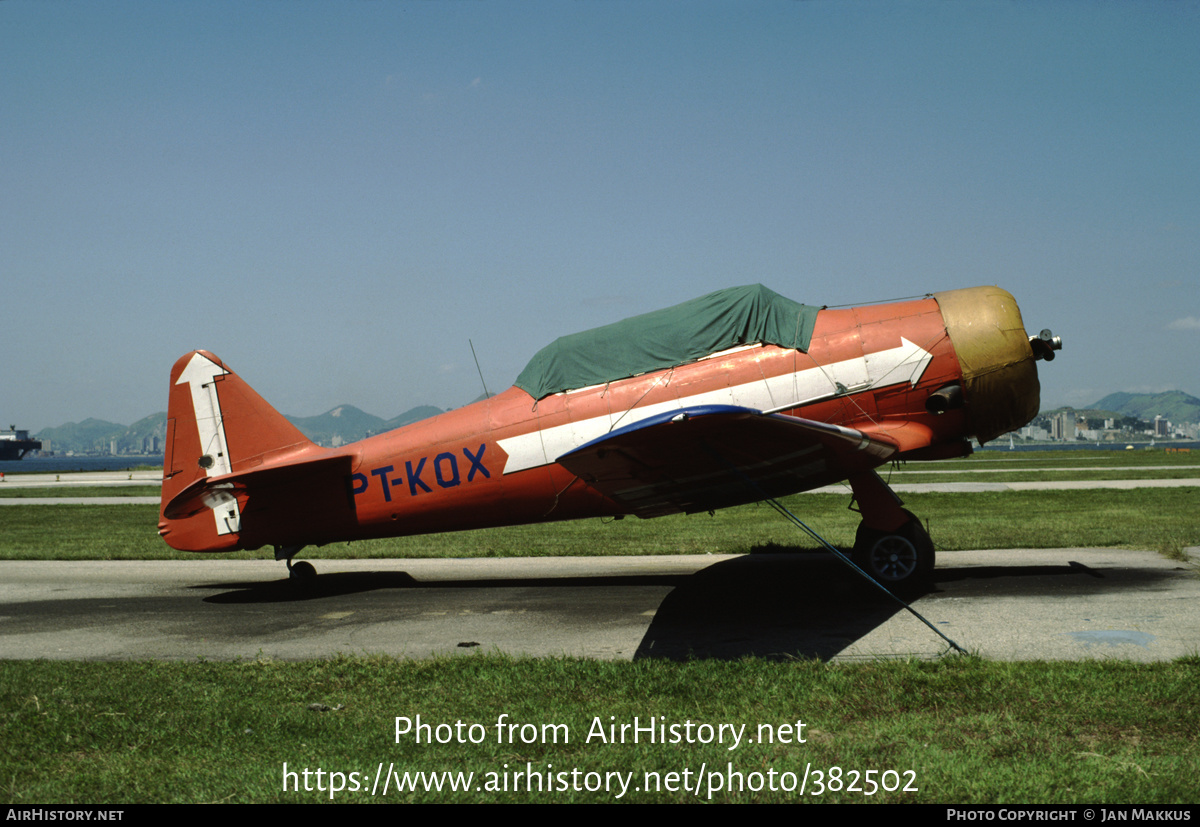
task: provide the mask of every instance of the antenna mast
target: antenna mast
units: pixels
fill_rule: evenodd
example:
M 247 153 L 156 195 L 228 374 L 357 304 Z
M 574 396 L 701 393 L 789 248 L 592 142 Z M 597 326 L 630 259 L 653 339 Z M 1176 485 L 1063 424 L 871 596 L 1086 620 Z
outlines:
M 484 390 L 485 398 L 490 398 L 491 395 L 486 385 L 473 344 L 470 338 L 469 340 L 469 344 Z

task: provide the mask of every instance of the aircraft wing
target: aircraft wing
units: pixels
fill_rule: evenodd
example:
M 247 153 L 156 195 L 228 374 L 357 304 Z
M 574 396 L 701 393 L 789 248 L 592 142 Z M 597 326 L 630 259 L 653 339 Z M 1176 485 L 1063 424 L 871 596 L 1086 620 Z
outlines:
M 701 406 L 652 416 L 609 433 L 559 457 L 557 462 L 588 484 L 640 517 L 711 510 L 807 490 L 844 479 L 850 474 L 879 466 L 900 449 L 898 445 L 883 434 L 873 435 L 840 426 L 734 406 Z

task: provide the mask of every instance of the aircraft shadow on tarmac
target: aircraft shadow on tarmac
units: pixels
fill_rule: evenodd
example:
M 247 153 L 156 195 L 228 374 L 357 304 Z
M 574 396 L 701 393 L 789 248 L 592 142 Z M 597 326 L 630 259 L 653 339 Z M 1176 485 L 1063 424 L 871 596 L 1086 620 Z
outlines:
M 781 549 L 773 553 L 755 553 L 717 563 L 689 575 L 631 575 L 419 581 L 403 571 L 386 571 L 324 574 L 302 587 L 285 580 L 198 585 L 192 588 L 229 590 L 203 599 L 212 604 L 246 604 L 302 601 L 380 591 L 420 589 L 485 590 L 512 588 L 544 590 L 666 586 L 672 589 L 662 601 L 633 657 L 681 660 L 692 658 L 736 659 L 747 655 L 780 660 L 816 658 L 827 661 L 904 609 L 827 552 Z M 1066 595 L 1080 598 L 1118 588 L 1151 588 L 1166 576 L 1159 570 L 1139 569 L 1099 572 L 1075 561 L 1067 565 L 1022 565 L 1015 561 L 1013 566 L 944 567 L 936 569 L 932 586 L 923 593 L 905 595 L 910 602 L 928 594 L 950 592 L 956 597 Z M 946 645 L 929 630 L 930 649 Z M 953 561 L 953 554 L 946 554 L 942 562 Z
M 634 658 L 735 658 L 748 655 L 779 660 L 810 658 L 828 660 L 905 609 L 830 554 L 815 551 L 807 554 L 750 555 L 719 563 L 696 573 L 663 601 Z M 1049 594 L 1085 597 L 1108 589 L 1129 587 L 1132 581 L 1159 582 L 1163 574 L 1154 570 L 1124 570 L 1120 586 L 1106 575 L 1079 563 L 1064 565 L 1032 565 L 938 568 L 930 587 L 902 595 L 910 604 L 928 595 L 952 592 L 955 597 L 1035 596 Z M 948 648 L 932 631 L 928 631 L 929 649 Z
M 795 550 L 791 553 L 753 554 L 718 563 L 696 573 L 664 599 L 633 658 L 684 660 L 692 658 L 735 659 L 746 655 L 778 660 L 819 658 L 826 661 L 904 609 L 899 604 L 827 552 Z M 910 602 L 929 592 L 932 588 L 904 595 Z M 934 644 L 941 642 L 930 632 Z

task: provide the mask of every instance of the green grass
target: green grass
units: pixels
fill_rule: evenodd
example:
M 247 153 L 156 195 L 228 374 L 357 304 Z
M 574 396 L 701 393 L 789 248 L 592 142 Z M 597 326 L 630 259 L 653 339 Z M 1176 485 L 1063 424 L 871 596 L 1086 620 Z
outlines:
M 1151 549 L 1178 556 L 1183 547 L 1200 544 L 1200 488 L 1154 489 L 926 494 L 905 495 L 906 506 L 925 522 L 938 550 L 1005 548 L 1114 547 Z M 814 544 L 764 505 L 750 505 L 709 514 L 671 516 L 652 520 L 589 520 L 335 544 L 304 552 L 313 559 L 540 556 L 743 553 L 762 547 L 810 547 Z M 98 506 L 61 504 L 0 507 L 0 559 L 195 559 L 195 555 L 170 549 L 156 534 L 157 507 L 145 505 Z M 851 546 L 860 516 L 847 508 L 849 496 L 806 493 L 785 500 L 794 513 L 837 546 Z M 270 549 L 234 554 L 242 559 L 270 556 Z
M 329 800 L 328 791 L 284 791 L 282 769 L 358 773 L 368 790 L 380 763 L 399 772 L 472 771 L 481 785 L 487 773 L 509 773 L 510 791 L 425 792 L 373 797 L 364 790 L 334 796 L 340 801 L 599 802 L 614 800 L 612 793 L 565 790 L 512 792 L 512 773 L 533 770 L 632 773 L 635 780 L 625 801 L 659 802 L 705 800 L 709 792 L 634 792 L 649 773 L 715 772 L 728 779 L 728 765 L 754 783 L 753 773 L 804 773 L 806 766 L 826 772 L 823 795 L 811 774 L 804 800 L 815 802 L 1068 803 L 1193 803 L 1200 760 L 1200 698 L 1195 659 L 1158 665 L 1110 662 L 994 664 L 972 658 L 834 666 L 817 662 L 769 663 L 764 661 L 620 662 L 470 656 L 426 661 L 340 657 L 330 661 L 207 663 L 0 663 L 0 783 L 10 804 L 93 802 L 299 802 Z M 745 735 L 802 721 L 805 742 L 720 744 L 607 743 L 586 737 L 595 724 L 632 723 L 634 717 L 672 723 L 747 725 Z M 397 715 L 430 723 L 480 724 L 484 743 L 418 744 L 411 735 L 395 736 Z M 853 792 L 828 788 L 832 766 L 849 782 L 851 770 L 911 771 L 916 792 Z M 499 742 L 495 723 L 504 712 L 516 724 L 562 724 L 557 744 L 542 737 Z M 723 802 L 802 800 L 797 792 L 721 789 L 711 799 Z

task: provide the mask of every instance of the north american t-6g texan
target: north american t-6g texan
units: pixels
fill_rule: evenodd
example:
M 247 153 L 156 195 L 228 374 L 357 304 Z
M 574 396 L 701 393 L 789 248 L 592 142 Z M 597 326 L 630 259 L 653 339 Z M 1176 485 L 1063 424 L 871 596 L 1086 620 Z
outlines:
M 847 481 L 862 518 L 851 558 L 878 581 L 892 587 L 921 582 L 934 568 L 934 550 L 928 534 L 873 469 L 893 460 L 934 460 L 968 455 L 972 436 L 982 443 L 1027 424 L 1040 410 L 1036 360 L 1051 360 L 1062 343 L 1048 331 L 1029 337 L 1012 295 L 993 286 L 934 293 L 915 300 L 842 309 L 808 307 L 754 284 L 725 290 L 600 328 L 560 338 L 536 354 L 511 388 L 490 398 L 351 444 L 329 449 L 315 445 L 216 356 L 201 349 L 177 360 L 171 378 L 159 532 L 175 549 L 213 553 L 270 546 L 297 579 L 314 575 L 311 564 L 292 561 L 299 549 L 333 542 L 593 517 L 654 516 L 710 511 Z

